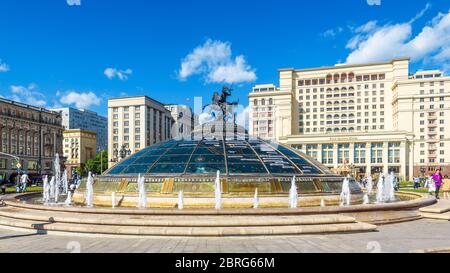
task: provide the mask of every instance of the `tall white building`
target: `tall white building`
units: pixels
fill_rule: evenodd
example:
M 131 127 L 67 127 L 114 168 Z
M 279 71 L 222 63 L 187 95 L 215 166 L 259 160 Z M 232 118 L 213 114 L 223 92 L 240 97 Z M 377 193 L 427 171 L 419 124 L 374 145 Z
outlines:
M 62 108 L 52 109 L 52 110 L 60 113 L 62 118 L 62 124 L 65 130 L 69 130 L 78 129 L 96 132 L 97 134 L 97 152 L 107 150 L 108 141 L 107 138 L 107 134 L 108 118 L 99 115 L 95 112 L 84 109 L 76 109 L 68 107 L 66 108 Z
M 136 153 L 144 148 L 172 138 L 171 130 L 174 120 L 170 111 L 161 103 L 146 96 L 140 96 L 136 97 L 132 97 L 109 99 L 108 104 L 108 152 L 110 167 L 114 165 L 122 159 L 120 155 L 121 151 L 127 152 L 127 155 Z
M 450 173 L 450 129 L 444 117 L 450 114 L 450 77 L 445 76 L 439 70 L 422 71 L 409 75 L 409 59 L 403 58 L 384 62 L 355 65 L 344 65 L 307 69 L 279 69 L 280 87 L 271 84 L 255 86 L 249 95 L 250 103 L 250 133 L 259 137 L 273 139 L 298 149 L 328 166 L 337 170 L 346 163 L 359 175 L 384 172 L 392 170 L 407 178 L 415 175 L 426 174 L 440 166 L 446 173 Z

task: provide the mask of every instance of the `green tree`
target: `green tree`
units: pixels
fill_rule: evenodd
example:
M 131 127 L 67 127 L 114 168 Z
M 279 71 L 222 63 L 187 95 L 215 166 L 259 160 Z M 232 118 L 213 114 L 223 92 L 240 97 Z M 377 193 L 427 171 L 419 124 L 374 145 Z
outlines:
M 102 151 L 96 155 L 94 159 L 91 159 L 86 162 L 86 169 L 91 172 L 95 174 L 100 174 L 107 170 L 108 166 L 108 155 L 107 151 Z

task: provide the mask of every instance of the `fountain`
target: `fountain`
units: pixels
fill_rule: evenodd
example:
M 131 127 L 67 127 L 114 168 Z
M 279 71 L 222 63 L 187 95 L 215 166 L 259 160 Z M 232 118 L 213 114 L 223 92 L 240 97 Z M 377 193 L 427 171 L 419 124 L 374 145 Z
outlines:
M 147 206 L 147 198 L 145 184 L 145 177 L 139 174 L 138 180 L 139 196 L 138 208 L 146 208 Z
M 68 181 L 67 170 L 64 170 L 62 177 L 63 191 L 64 194 L 68 194 L 69 192 L 69 185 Z
M 94 196 L 93 183 L 94 182 L 93 179 L 91 171 L 90 173 L 89 171 L 86 186 L 86 206 L 89 207 L 93 207 Z
M 392 173 L 384 175 L 380 175 L 380 179 L 377 186 L 377 203 L 382 203 L 395 201 L 395 182 L 396 178 L 394 173 L 392 171 Z
M 258 192 L 258 188 L 256 188 L 255 191 L 253 206 L 254 209 L 258 209 L 259 207 L 259 199 Z
M 343 182 L 341 196 L 340 194 L 341 206 L 347 205 L 348 207 L 351 203 L 351 198 L 350 181 L 350 177 L 346 177 Z
M 54 200 L 55 196 L 55 177 L 53 176 L 50 181 L 49 190 L 49 201 L 53 198 Z
M 60 163 L 59 154 L 57 154 L 55 155 L 54 166 L 54 174 L 55 182 L 53 198 L 54 196 L 54 202 L 57 203 L 60 194 L 61 186 L 61 167 Z
M 111 195 L 111 207 L 114 208 L 116 207 L 116 192 L 112 192 Z
M 50 188 L 48 180 L 48 176 L 46 174 L 43 179 L 43 200 L 45 204 L 49 202 L 50 200 Z
M 66 200 L 65 201 L 65 205 L 70 206 L 72 203 L 72 192 L 70 191 L 68 191 Z
M 363 205 L 366 205 L 370 203 L 369 197 L 368 194 L 365 194 L 363 198 Z
M 370 196 L 371 195 L 373 190 L 373 182 L 372 177 L 370 174 L 367 178 L 367 184 L 366 186 L 367 192 Z
M 289 196 L 290 208 L 295 209 L 293 208 L 297 208 L 298 204 L 298 192 L 295 179 L 295 176 L 294 176 L 291 182 L 291 190 L 290 188 Z
M 220 171 L 217 171 L 217 174 L 215 182 L 215 209 L 217 210 L 221 209 L 221 198 L 222 200 L 221 193 L 221 186 L 220 175 Z
M 178 209 L 182 210 L 184 208 L 183 195 L 183 191 L 180 191 L 178 195 Z

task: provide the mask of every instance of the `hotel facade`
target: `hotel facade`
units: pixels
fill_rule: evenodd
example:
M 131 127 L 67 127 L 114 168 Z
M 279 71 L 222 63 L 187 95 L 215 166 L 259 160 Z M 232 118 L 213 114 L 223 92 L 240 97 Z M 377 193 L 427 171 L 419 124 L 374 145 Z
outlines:
M 88 160 L 95 158 L 97 149 L 97 133 L 93 131 L 89 131 L 80 129 L 71 129 L 63 132 L 63 152 L 66 159 L 65 165 L 68 172 L 68 176 L 71 177 L 74 171 L 79 167 L 83 168 Z M 108 166 L 104 166 L 105 169 Z
M 174 123 L 171 112 L 161 103 L 146 96 L 141 96 L 137 97 L 131 97 L 111 99 L 108 102 L 108 155 L 109 167 L 113 166 L 123 159 L 120 155 L 122 150 L 125 150 L 125 156 L 135 153 L 147 147 L 172 138 L 172 127 Z
M 403 58 L 385 62 L 354 65 L 340 65 L 309 69 L 279 69 L 279 87 L 273 84 L 255 85 L 249 96 L 250 105 L 249 124 L 249 131 L 254 136 L 277 141 L 297 149 L 335 170 L 347 165 L 356 176 L 390 171 L 394 171 L 403 178 L 410 179 L 415 176 L 428 174 L 439 166 L 445 174 L 450 174 L 450 133 L 449 120 L 444 118 L 450 114 L 450 78 L 437 70 L 420 71 L 411 75 L 409 71 L 409 59 Z

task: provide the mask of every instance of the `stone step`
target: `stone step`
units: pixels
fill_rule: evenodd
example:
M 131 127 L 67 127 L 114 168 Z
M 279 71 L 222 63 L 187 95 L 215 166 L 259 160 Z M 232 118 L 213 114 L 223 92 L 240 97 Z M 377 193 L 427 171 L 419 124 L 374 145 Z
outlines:
M 0 226 L 5 226 L 14 228 L 34 230 L 41 232 L 66 232 L 72 234 L 84 234 L 115 235 L 156 236 L 177 236 L 186 237 L 190 236 L 207 237 L 238 236 L 262 236 L 285 235 L 316 234 L 362 232 L 376 231 L 376 226 L 364 223 L 324 224 L 326 225 L 300 225 L 278 226 L 229 227 L 177 227 L 133 226 L 119 226 L 65 223 L 51 223 L 47 221 L 39 221 L 21 220 L 0 216 Z
M 435 213 L 439 214 L 443 213 L 450 212 L 450 201 L 446 200 L 440 200 L 437 204 L 430 206 L 422 208 L 420 208 L 420 212 L 427 213 Z
M 125 226 L 144 226 L 167 227 L 228 227 L 271 226 L 308 225 L 343 224 L 355 223 L 356 221 L 354 217 L 339 215 L 321 215 L 299 216 L 207 216 L 155 215 L 156 216 L 146 215 L 118 215 L 69 213 L 46 211 L 39 211 L 8 207 L 0 209 L 0 216 L 13 219 L 59 223 L 89 224 L 100 225 Z
M 440 220 L 445 220 L 450 221 L 450 212 L 442 213 L 429 213 L 424 212 L 420 213 L 423 218 L 433 219 Z

